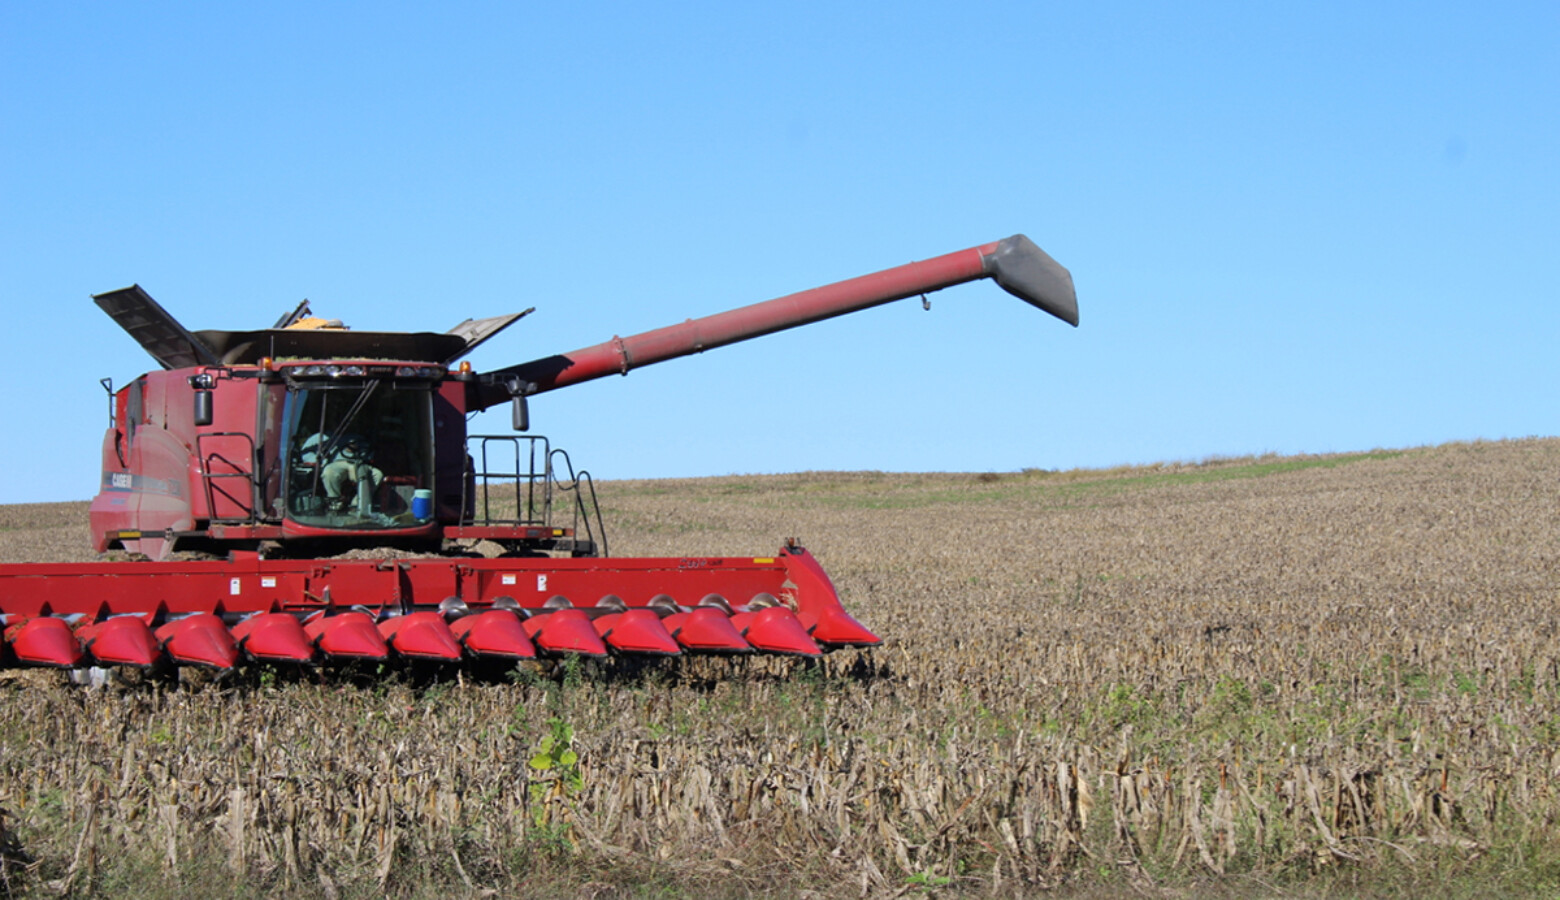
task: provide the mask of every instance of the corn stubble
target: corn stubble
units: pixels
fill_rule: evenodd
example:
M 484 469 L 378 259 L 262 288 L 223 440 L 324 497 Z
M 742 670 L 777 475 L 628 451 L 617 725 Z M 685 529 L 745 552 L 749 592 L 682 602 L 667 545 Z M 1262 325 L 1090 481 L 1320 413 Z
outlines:
M 889 640 L 875 652 L 839 652 L 822 661 L 694 659 L 633 669 L 607 665 L 457 682 L 252 675 L 245 682 L 72 687 L 45 673 L 10 673 L 0 685 L 0 890 L 88 892 L 140 871 L 297 894 L 556 893 L 629 896 L 643 882 L 690 895 L 870 896 L 942 891 L 1009 896 L 1061 885 L 1191 890 L 1221 876 L 1251 886 L 1525 878 L 1560 859 L 1560 742 L 1560 441 L 1552 438 L 1336 457 L 1228 460 L 1108 471 L 993 475 L 816 474 L 603 484 L 615 552 L 627 555 L 749 554 L 801 533 L 834 578 L 850 610 Z M 0 508 L 0 553 L 8 560 L 80 557 L 74 506 Z M 546 735 L 570 735 L 577 774 L 530 765 Z

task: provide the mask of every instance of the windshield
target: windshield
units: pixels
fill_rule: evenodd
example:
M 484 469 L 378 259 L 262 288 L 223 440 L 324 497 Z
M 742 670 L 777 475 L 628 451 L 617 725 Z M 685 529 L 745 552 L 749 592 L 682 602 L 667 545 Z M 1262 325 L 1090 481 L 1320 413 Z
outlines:
M 287 450 L 286 509 L 288 518 L 309 526 L 357 530 L 412 527 L 430 521 L 433 466 L 431 396 L 427 386 L 373 379 L 360 383 L 341 385 L 304 385 L 288 389 L 283 441 Z

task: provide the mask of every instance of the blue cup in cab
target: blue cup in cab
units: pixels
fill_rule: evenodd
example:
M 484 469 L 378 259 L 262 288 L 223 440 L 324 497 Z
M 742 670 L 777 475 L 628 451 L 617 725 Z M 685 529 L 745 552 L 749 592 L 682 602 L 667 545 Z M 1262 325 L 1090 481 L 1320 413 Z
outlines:
M 419 489 L 414 491 L 411 506 L 412 515 L 419 520 L 429 520 L 432 516 L 432 491 L 428 489 Z

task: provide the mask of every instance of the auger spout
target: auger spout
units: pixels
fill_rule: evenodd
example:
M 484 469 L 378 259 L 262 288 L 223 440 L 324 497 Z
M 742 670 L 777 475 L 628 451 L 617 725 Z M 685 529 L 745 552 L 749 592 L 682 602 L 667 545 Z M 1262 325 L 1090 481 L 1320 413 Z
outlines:
M 994 242 L 627 337 L 619 337 L 566 354 L 546 357 L 485 374 L 470 408 L 483 409 L 508 401 L 513 395 L 544 392 L 707 350 L 984 278 L 992 278 L 1007 291 L 1043 311 L 1075 326 L 1079 323 L 1076 296 L 1070 272 L 1022 234 Z
M 1079 323 L 1076 295 L 1070 272 L 1058 263 L 1024 235 L 1019 234 L 998 242 L 991 252 L 983 254 L 987 274 L 1009 293 L 1076 327 Z

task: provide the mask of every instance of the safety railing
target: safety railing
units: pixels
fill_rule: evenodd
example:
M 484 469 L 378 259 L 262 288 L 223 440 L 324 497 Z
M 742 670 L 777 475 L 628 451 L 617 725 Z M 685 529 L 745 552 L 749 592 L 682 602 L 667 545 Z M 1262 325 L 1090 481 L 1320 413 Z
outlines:
M 466 488 L 474 493 L 462 506 L 471 512 L 473 524 L 488 525 L 550 525 L 552 503 L 552 484 L 548 470 L 551 453 L 550 444 L 545 436 L 473 435 L 468 438 L 468 456 L 473 467 Z
M 592 555 L 610 556 L 601 512 L 592 477 L 588 471 L 582 469 L 576 472 L 567 453 L 561 449 L 555 449 L 550 453 L 548 466 L 555 489 L 561 494 L 571 499 L 572 525 L 577 546 L 585 548 Z M 560 460 L 562 465 L 555 465 L 554 460 Z M 561 477 L 566 472 L 567 480 Z
M 469 524 L 488 526 L 515 526 L 570 527 L 573 533 L 572 550 L 576 555 L 605 555 L 607 547 L 604 525 L 592 477 L 587 470 L 576 471 L 566 451 L 552 448 L 546 437 L 530 435 L 472 435 L 468 437 L 469 472 L 464 487 L 463 509 L 468 510 Z
M 199 459 L 207 513 L 212 524 L 251 524 L 257 521 L 257 500 L 259 488 L 254 477 L 255 451 L 253 437 L 245 432 L 208 432 L 196 434 L 196 450 Z M 231 457 L 236 455 L 209 448 L 215 442 L 229 439 L 242 441 L 247 451 L 242 456 L 242 464 Z M 218 499 L 227 503 L 227 508 L 242 510 L 242 515 L 219 515 Z M 243 491 L 229 490 L 224 483 L 242 479 Z

